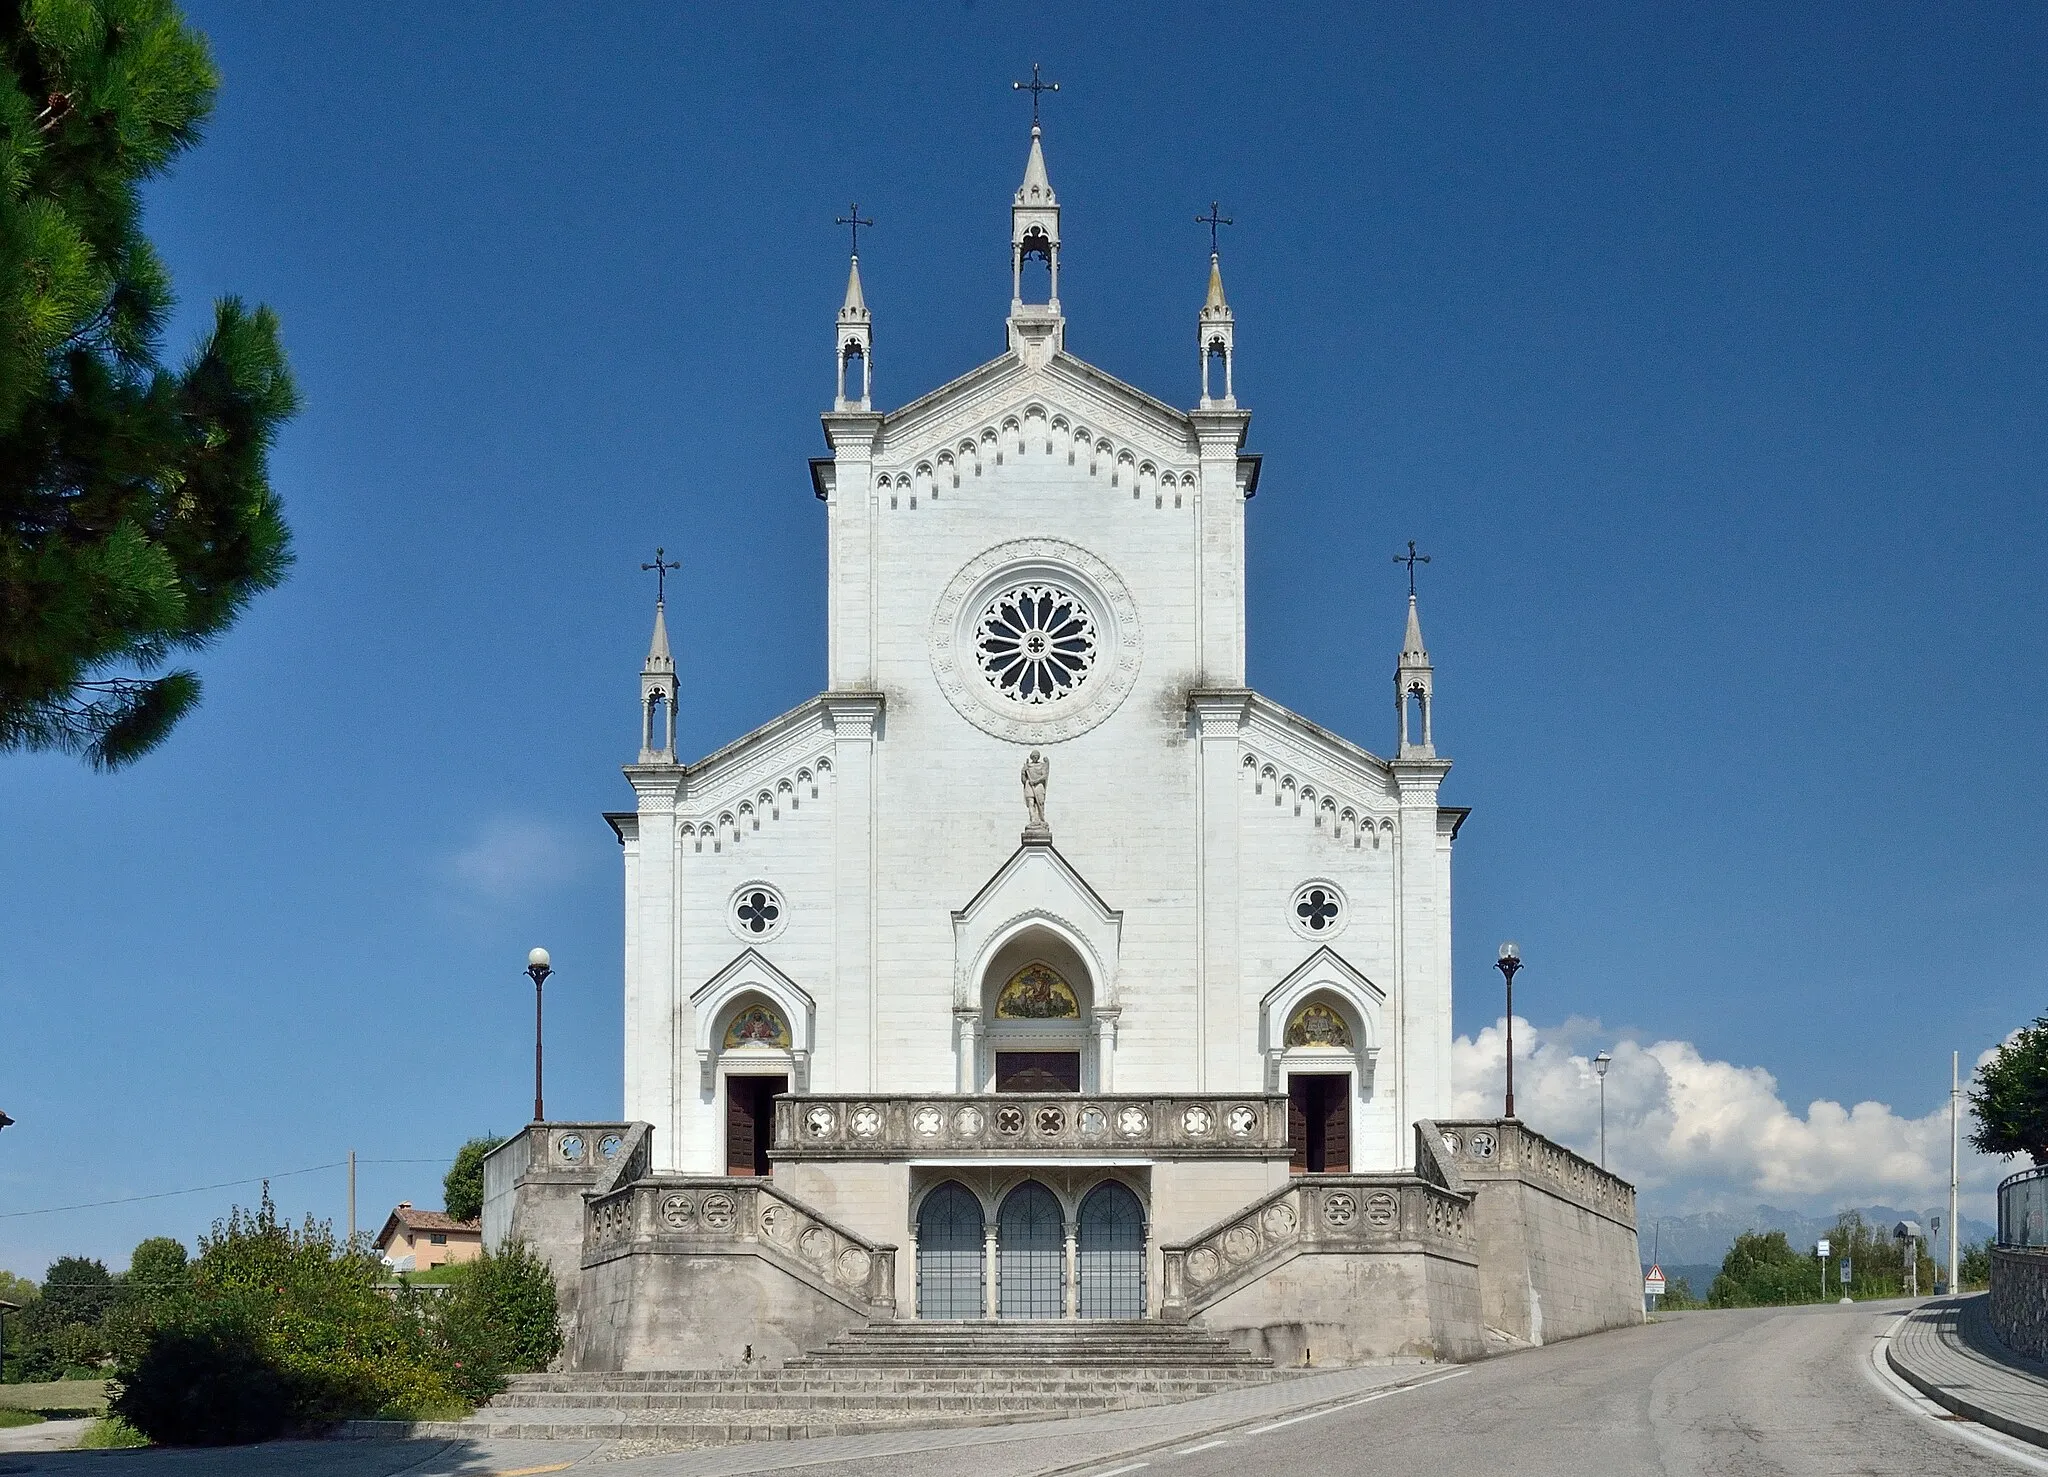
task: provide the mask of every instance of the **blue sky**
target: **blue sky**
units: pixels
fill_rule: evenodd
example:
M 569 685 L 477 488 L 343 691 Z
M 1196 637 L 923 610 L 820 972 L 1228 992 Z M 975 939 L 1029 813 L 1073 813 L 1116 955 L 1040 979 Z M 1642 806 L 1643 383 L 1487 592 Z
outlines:
M 5 1215 L 364 1158 L 441 1160 L 468 1134 L 517 1126 L 529 1111 L 530 944 L 550 946 L 550 1114 L 608 1118 L 620 1101 L 618 857 L 599 812 L 624 806 L 656 543 L 685 563 L 670 587 L 686 749 L 703 753 L 816 691 L 823 678 L 823 525 L 803 463 L 820 452 L 849 198 L 879 222 L 862 246 L 881 402 L 898 405 L 999 351 L 1007 290 L 1007 201 L 1022 166 L 1029 110 L 1008 83 L 1047 63 L 1047 156 L 1066 211 L 1062 288 L 1072 350 L 1166 399 L 1189 404 L 1207 238 L 1191 217 L 1220 198 L 1244 400 L 1265 474 L 1250 516 L 1252 682 L 1372 748 L 1387 747 L 1403 587 L 1389 556 L 1417 538 L 1450 802 L 1475 807 L 1457 850 L 1458 1027 L 1477 1059 L 1500 1010 L 1494 943 L 1515 935 L 1527 960 L 1516 1005 L 1573 1052 L 1628 1038 L 1767 1073 L 1796 1120 L 1812 1099 L 1884 1102 L 1915 1118 L 1945 1100 L 1947 1052 L 1974 1056 L 2043 1007 L 2040 925 L 2048 882 L 2044 513 L 2048 14 L 2037 7 L 1244 7 L 831 7 L 277 6 L 194 3 L 226 78 L 209 140 L 152 193 L 149 221 L 184 298 L 178 353 L 219 293 L 277 307 L 307 406 L 274 459 L 300 563 L 201 664 L 206 702 L 157 756 L 111 778 L 56 757 L 0 759 L 0 1108 L 0 1265 L 31 1273 L 71 1249 L 120 1260 L 144 1234 L 192 1235 L 254 1187 L 56 1216 Z M 366 1166 L 362 1217 L 440 1194 L 432 1163 Z M 280 1180 L 284 1209 L 342 1215 L 339 1173 Z M 1816 1197 L 1857 1200 L 1853 1176 L 1814 1179 Z M 1709 1190 L 1784 1184 L 1784 1165 Z

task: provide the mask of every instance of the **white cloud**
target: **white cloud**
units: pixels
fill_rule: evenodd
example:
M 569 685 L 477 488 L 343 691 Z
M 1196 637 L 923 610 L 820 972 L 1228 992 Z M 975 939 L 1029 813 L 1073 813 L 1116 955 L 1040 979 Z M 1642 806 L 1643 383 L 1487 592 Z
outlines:
M 1607 1164 L 1671 1212 L 1748 1209 L 1760 1202 L 1816 1214 L 1876 1202 L 1919 1207 L 1947 1198 L 1950 1126 L 1946 1089 L 1935 1088 L 1920 1116 L 1904 1116 L 1885 1103 L 1815 1100 L 1800 1116 L 1784 1102 L 1769 1070 L 1708 1059 L 1689 1041 L 1609 1041 L 1595 1022 L 1575 1018 L 1555 1027 L 1536 1027 L 1515 1018 L 1517 1113 L 1531 1128 L 1591 1156 L 1599 1144 L 1599 1090 L 1590 1057 L 1604 1047 L 1614 1058 L 1606 1082 Z M 1452 1044 L 1455 1113 L 1459 1116 L 1495 1116 L 1502 1106 L 1504 1022 Z M 1989 1217 L 1994 1185 L 2015 1165 L 1975 1152 L 1964 1142 L 1960 1167 L 1966 1214 Z M 1963 1131 L 1970 1127 L 1965 1101 Z
M 571 879 L 579 868 L 583 853 L 559 827 L 527 818 L 505 817 L 485 823 L 473 841 L 450 857 L 449 868 L 455 879 L 472 892 L 497 901 L 518 898 Z

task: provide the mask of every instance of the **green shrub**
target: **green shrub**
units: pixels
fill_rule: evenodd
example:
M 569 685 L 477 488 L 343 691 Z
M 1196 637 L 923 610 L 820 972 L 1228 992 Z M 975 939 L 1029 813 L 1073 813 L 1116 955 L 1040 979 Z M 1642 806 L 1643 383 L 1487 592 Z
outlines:
M 1987 1287 L 1990 1279 L 1990 1241 L 1983 1241 L 1966 1245 L 1961 1248 L 1958 1264 L 1958 1280 L 1962 1288 Z
M 554 1277 L 545 1263 L 517 1240 L 496 1254 L 487 1251 L 467 1268 L 440 1305 L 438 1321 L 442 1338 L 449 1355 L 451 1379 L 459 1393 L 474 1403 L 488 1399 L 503 1389 L 507 1374 L 543 1370 L 563 1347 Z
M 0 1429 L 27 1426 L 42 1423 L 45 1418 L 41 1415 L 33 1411 L 11 1408 L 0 1408 Z
M 297 1228 L 279 1220 L 266 1190 L 257 1211 L 235 1210 L 203 1239 L 186 1288 L 151 1323 L 139 1349 L 120 1360 L 114 1410 L 150 1439 L 166 1445 L 223 1444 L 315 1429 L 351 1417 L 427 1418 L 463 1410 L 442 1343 L 416 1296 L 404 1288 L 394 1297 L 379 1290 L 382 1265 L 367 1249 L 338 1242 L 330 1224 L 307 1221 Z
M 119 1417 L 102 1417 L 94 1422 L 86 1431 L 78 1444 L 80 1450 L 141 1448 L 150 1444 L 144 1435 Z
M 1747 1232 L 1738 1236 L 1724 1259 L 1723 1266 L 1709 1290 L 1708 1306 L 1718 1308 L 1762 1306 L 1816 1301 L 1821 1295 L 1819 1262 L 1791 1248 L 1783 1230 L 1765 1233 Z
M 120 1388 L 111 1403 L 114 1415 L 150 1440 L 163 1445 L 220 1445 L 262 1441 L 278 1437 L 293 1427 L 305 1393 L 271 1358 L 254 1329 L 232 1318 L 212 1323 L 154 1329 L 139 1357 L 122 1371 Z
M 480 1218 L 483 1196 L 483 1160 L 503 1139 L 494 1135 L 473 1138 L 462 1145 L 444 1179 L 444 1208 L 447 1215 L 459 1221 L 472 1221 Z

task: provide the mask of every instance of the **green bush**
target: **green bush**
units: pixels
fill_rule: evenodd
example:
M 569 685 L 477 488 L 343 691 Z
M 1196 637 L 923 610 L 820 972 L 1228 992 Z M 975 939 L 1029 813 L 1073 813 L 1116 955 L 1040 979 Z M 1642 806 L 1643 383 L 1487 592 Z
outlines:
M 148 1439 L 132 1426 L 118 1417 L 102 1417 L 89 1426 L 77 1445 L 79 1449 L 87 1450 L 136 1448 L 149 1445 Z
M 257 1211 L 235 1210 L 203 1239 L 188 1282 L 150 1324 L 139 1348 L 118 1364 L 114 1411 L 156 1443 L 184 1445 L 255 1440 L 355 1417 L 425 1418 L 463 1411 L 441 1340 L 417 1298 L 404 1288 L 394 1297 L 378 1290 L 382 1265 L 366 1248 L 339 1243 L 330 1224 L 308 1220 L 298 1228 L 279 1220 L 266 1190 Z
M 0 1429 L 27 1426 L 42 1423 L 45 1418 L 37 1412 L 12 1408 L 0 1408 Z
M 1817 1301 L 1821 1295 L 1819 1262 L 1791 1248 L 1783 1230 L 1765 1233 L 1747 1232 L 1736 1237 L 1709 1291 L 1708 1306 L 1716 1308 L 1763 1306 Z
M 473 1138 L 462 1145 L 444 1179 L 444 1208 L 447 1215 L 459 1221 L 473 1221 L 480 1218 L 483 1198 L 483 1161 L 486 1155 L 502 1141 L 500 1137 L 493 1135 Z
M 1983 1241 L 1966 1245 L 1961 1248 L 1958 1264 L 1958 1279 L 1963 1289 L 1987 1287 L 1990 1279 L 1990 1241 Z
M 506 1374 L 543 1370 L 562 1348 L 555 1279 L 546 1264 L 516 1240 L 496 1255 L 486 1250 L 478 1260 L 468 1265 L 440 1306 L 438 1324 L 450 1360 L 451 1378 L 460 1394 L 474 1403 L 489 1399 L 504 1388 Z
M 219 1321 L 153 1330 L 138 1358 L 122 1370 L 120 1388 L 110 1404 L 116 1417 L 157 1444 L 185 1446 L 236 1444 L 274 1439 L 294 1427 L 307 1394 L 274 1361 L 254 1329 L 230 1317 Z

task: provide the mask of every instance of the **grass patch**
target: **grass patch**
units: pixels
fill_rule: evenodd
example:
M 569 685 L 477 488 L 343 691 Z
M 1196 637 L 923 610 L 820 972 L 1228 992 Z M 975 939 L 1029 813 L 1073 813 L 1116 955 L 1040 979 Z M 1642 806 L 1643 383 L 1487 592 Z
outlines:
M 0 1384 L 0 1409 L 26 1410 L 49 1414 L 59 1412 L 93 1415 L 103 1415 L 107 1408 L 107 1384 L 100 1378 L 41 1382 Z
M 45 1418 L 34 1412 L 13 1408 L 0 1408 L 0 1429 L 25 1426 L 42 1423 Z
M 146 1438 L 118 1417 L 106 1416 L 97 1420 L 87 1430 L 79 1443 L 79 1449 L 90 1450 L 137 1448 L 150 1445 Z

